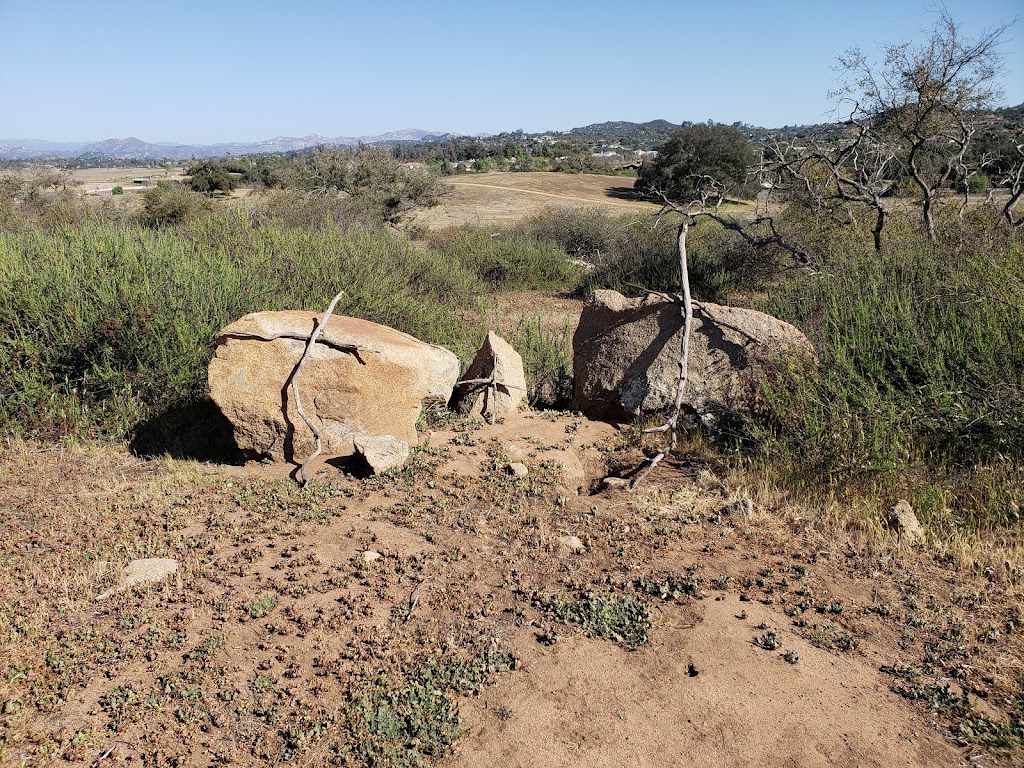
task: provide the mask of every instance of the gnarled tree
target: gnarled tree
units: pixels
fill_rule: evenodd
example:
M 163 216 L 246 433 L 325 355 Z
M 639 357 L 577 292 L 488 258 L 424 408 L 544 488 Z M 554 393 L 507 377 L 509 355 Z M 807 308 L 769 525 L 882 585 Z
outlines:
M 918 191 L 924 228 L 930 240 L 935 240 L 934 208 L 939 191 L 970 174 L 967 161 L 978 112 L 992 107 L 1001 95 L 999 80 L 1003 70 L 1003 57 L 999 49 L 1010 25 L 1005 24 L 982 31 L 976 39 L 967 38 L 945 8 L 939 8 L 937 21 L 922 43 L 901 42 L 882 45 L 882 61 L 878 65 L 860 48 L 855 46 L 838 58 L 844 83 L 836 95 L 843 103 L 852 104 L 851 123 L 860 127 L 860 145 L 868 139 L 876 146 L 890 146 Z M 833 157 L 837 168 L 846 168 L 839 150 Z

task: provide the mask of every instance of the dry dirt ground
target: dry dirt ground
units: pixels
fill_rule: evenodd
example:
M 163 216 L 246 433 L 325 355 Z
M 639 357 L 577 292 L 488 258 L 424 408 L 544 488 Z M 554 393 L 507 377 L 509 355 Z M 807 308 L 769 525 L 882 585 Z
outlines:
M 417 212 L 412 222 L 414 226 L 435 229 L 466 224 L 483 225 L 509 223 L 550 207 L 581 207 L 596 208 L 615 214 L 658 210 L 658 205 L 630 199 L 634 179 L 592 174 L 566 174 L 546 172 L 524 172 L 463 175 L 445 178 L 452 190 L 437 207 Z
M 1021 764 L 1020 747 L 979 747 L 1019 708 L 1023 614 L 1019 590 L 999 569 L 966 571 L 950 559 L 827 522 L 821 511 L 793 506 L 696 453 L 661 467 L 636 492 L 600 483 L 640 460 L 635 432 L 570 414 L 521 413 L 491 427 L 435 415 L 411 464 L 394 475 L 374 479 L 325 463 L 300 491 L 281 465 L 230 466 L 135 457 L 108 447 L 12 444 L 0 459 L 0 509 L 0 757 L 8 765 L 264 765 L 623 766 L 943 766 Z M 171 578 L 95 600 L 118 581 L 127 561 L 144 557 L 175 558 L 180 566 Z M 745 496 L 753 501 L 749 516 L 730 504 Z M 525 477 L 509 471 L 511 463 L 526 464 Z

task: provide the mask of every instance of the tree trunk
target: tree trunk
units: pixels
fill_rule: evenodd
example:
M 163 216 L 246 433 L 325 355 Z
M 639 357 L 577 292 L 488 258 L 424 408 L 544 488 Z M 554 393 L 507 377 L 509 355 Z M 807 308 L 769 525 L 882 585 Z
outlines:
M 882 250 L 881 239 L 881 234 L 884 226 L 886 215 L 886 210 L 880 206 L 876 206 L 877 214 L 876 223 L 872 231 L 874 240 L 874 244 L 876 252 L 880 252 Z

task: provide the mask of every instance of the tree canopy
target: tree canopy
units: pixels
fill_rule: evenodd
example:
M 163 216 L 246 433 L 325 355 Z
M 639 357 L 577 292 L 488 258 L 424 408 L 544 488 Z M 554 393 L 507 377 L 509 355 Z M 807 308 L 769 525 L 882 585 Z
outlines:
M 720 194 L 740 191 L 748 186 L 747 173 L 756 160 L 753 148 L 742 132 L 737 128 L 721 124 L 697 124 L 676 130 L 662 147 L 654 161 L 642 165 L 635 187 L 645 192 L 659 194 L 676 201 L 690 201 L 713 182 Z
M 218 192 L 228 193 L 236 188 L 237 182 L 222 162 L 215 160 L 193 161 L 187 168 L 186 172 L 189 176 L 187 187 L 193 191 L 211 195 Z
M 365 208 L 383 221 L 396 224 L 406 212 L 418 207 L 428 207 L 436 205 L 449 188 L 441 182 L 436 174 L 424 168 L 409 168 L 399 163 L 387 148 L 360 146 L 353 150 L 321 147 L 293 159 L 281 172 L 284 186 L 322 195 L 344 193 L 359 201 Z

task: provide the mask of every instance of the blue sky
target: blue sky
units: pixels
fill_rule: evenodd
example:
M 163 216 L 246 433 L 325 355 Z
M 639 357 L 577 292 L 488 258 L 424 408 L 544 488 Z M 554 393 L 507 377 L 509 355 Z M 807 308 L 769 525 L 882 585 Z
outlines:
M 127 137 L 195 143 L 260 140 L 280 135 L 361 136 L 412 127 L 461 133 L 560 130 L 607 120 L 738 121 L 767 126 L 828 121 L 836 57 L 853 44 L 874 52 L 878 43 L 916 38 L 935 21 L 927 0 L 792 1 L 776 0 L 606 2 L 397 0 L 390 2 L 219 0 L 90 0 L 0 0 L 0 139 L 96 140 Z M 946 6 L 968 35 L 1021 15 L 1002 49 L 1006 57 L 1005 104 L 1024 103 L 1024 4 L 1019 0 L 946 0 Z

